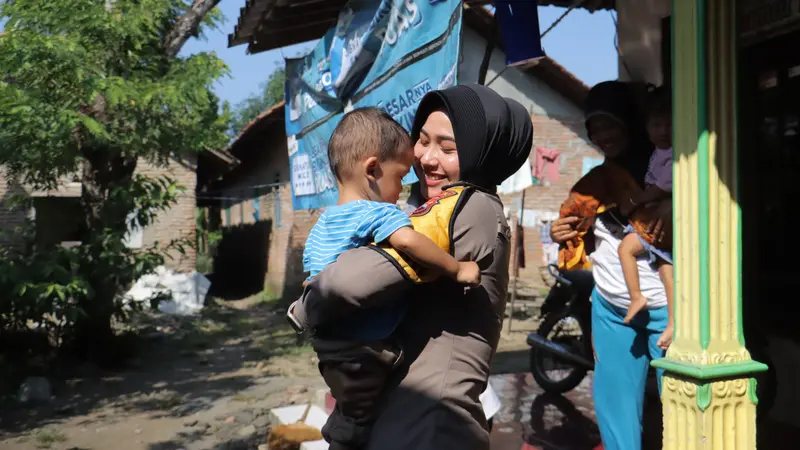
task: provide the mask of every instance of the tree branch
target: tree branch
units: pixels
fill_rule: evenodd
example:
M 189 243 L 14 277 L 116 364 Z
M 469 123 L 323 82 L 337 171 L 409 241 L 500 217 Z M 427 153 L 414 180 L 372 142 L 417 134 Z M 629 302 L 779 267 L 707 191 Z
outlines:
M 166 56 L 171 57 L 176 56 L 182 47 L 189 38 L 196 33 L 201 22 L 207 13 L 218 4 L 222 0 L 194 0 L 191 7 L 182 15 L 178 19 L 171 30 L 167 34 L 163 45 Z

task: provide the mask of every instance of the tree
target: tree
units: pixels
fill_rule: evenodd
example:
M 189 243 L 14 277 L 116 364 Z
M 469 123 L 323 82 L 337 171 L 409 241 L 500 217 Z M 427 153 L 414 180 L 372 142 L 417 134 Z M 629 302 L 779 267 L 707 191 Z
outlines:
M 112 317 L 126 317 L 121 293 L 137 278 L 163 262 L 163 245 L 140 251 L 130 250 L 124 243 L 130 222 L 143 227 L 174 203 L 182 188 L 169 178 L 151 179 L 135 172 L 140 160 L 162 166 L 187 154 L 225 145 L 227 120 L 218 113 L 218 100 L 211 92 L 212 83 L 228 70 L 214 54 L 202 53 L 186 57 L 176 56 L 186 41 L 216 23 L 220 16 L 213 9 L 219 0 L 0 0 L 0 17 L 7 17 L 6 32 L 0 36 L 0 145 L 0 164 L 12 179 L 36 189 L 57 189 L 63 177 L 78 174 L 81 183 L 84 237 L 80 246 L 72 249 L 34 247 L 33 251 L 0 254 L 13 276 L 0 277 L 0 288 L 13 290 L 16 300 L 35 299 L 45 305 L 68 304 L 59 314 L 59 323 L 68 322 L 70 340 L 76 348 L 92 351 L 112 340 Z M 60 277 L 50 277 L 40 271 L 57 272 Z M 45 321 L 38 312 L 32 319 Z
M 271 73 L 266 82 L 260 85 L 260 92 L 252 94 L 247 98 L 236 104 L 233 109 L 231 124 L 229 135 L 233 137 L 237 136 L 243 129 L 261 113 L 266 110 L 275 105 L 284 99 L 285 85 L 285 71 L 283 67 L 280 67 Z

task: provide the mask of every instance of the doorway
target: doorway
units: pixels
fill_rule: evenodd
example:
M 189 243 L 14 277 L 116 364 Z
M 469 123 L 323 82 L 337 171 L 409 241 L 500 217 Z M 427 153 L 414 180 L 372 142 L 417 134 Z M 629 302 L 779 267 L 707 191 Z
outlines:
M 795 215 L 794 210 L 800 197 L 800 138 L 800 51 L 800 30 L 740 50 L 739 65 L 739 191 L 742 210 L 742 283 L 744 332 L 747 346 L 754 358 L 769 365 L 770 369 L 759 381 L 759 440 L 770 439 L 762 448 L 784 448 L 774 439 L 800 438 L 800 332 L 795 311 L 800 312 L 800 265 L 796 260 L 800 256 L 799 215 Z

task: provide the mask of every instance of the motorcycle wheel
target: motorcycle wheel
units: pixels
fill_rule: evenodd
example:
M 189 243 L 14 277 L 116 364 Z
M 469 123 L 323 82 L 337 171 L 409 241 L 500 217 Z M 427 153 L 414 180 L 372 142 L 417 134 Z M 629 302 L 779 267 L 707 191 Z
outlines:
M 535 381 L 547 392 L 561 394 L 570 391 L 579 385 L 589 371 L 559 359 L 550 353 L 532 346 L 530 352 L 530 370 Z M 591 341 L 589 334 L 589 325 L 584 318 L 570 311 L 566 311 L 549 314 L 540 325 L 537 331 L 539 335 L 572 348 L 577 352 L 592 358 Z M 578 328 L 571 336 L 562 337 L 552 333 L 562 331 L 557 327 L 566 319 L 572 319 Z M 567 372 L 566 376 L 556 379 L 548 373 L 548 365 L 558 364 L 562 370 Z

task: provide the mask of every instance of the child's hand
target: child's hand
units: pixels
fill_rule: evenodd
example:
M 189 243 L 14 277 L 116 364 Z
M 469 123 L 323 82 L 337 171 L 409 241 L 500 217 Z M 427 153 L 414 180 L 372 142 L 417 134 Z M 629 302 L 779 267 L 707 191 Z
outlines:
M 458 282 L 472 286 L 476 286 L 480 285 L 481 275 L 480 269 L 476 262 L 468 261 L 466 262 L 459 262 L 459 267 L 456 279 Z
M 672 342 L 673 335 L 674 329 L 672 325 L 668 325 L 664 331 L 659 337 L 657 341 L 657 346 L 665 351 L 668 349 Z

